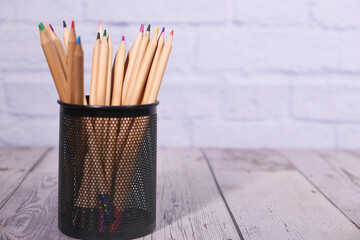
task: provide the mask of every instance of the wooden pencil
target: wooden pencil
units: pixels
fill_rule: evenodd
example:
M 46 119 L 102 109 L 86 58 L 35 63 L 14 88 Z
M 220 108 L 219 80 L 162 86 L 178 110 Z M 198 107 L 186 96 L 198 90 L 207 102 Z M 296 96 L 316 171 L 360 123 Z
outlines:
M 126 54 L 125 45 L 125 37 L 123 36 L 118 50 L 116 54 L 114 65 L 114 81 L 112 97 L 111 105 L 115 106 L 119 106 L 121 105 L 121 101 L 122 89 L 124 73 L 125 59 Z
M 106 86 L 106 95 L 105 104 L 106 106 L 110 106 L 111 104 L 111 98 L 113 82 L 112 69 L 113 50 L 113 46 L 112 41 L 110 33 L 107 38 L 108 44 L 108 52 L 109 50 L 108 57 L 108 64 Z
M 143 37 L 140 42 L 139 49 L 136 58 L 133 72 L 131 78 L 129 86 L 127 91 L 128 93 L 125 100 L 125 105 L 132 105 L 135 103 L 131 102 L 131 96 L 137 83 L 139 70 L 143 61 L 144 56 L 149 42 L 150 34 L 150 24 L 149 24 L 145 33 Z
M 104 39 L 103 38 L 104 32 L 102 25 L 101 19 L 99 19 L 98 26 L 98 31 L 100 34 L 100 40 Z
M 143 103 L 146 104 L 154 103 L 157 99 L 160 87 L 165 71 L 171 51 L 172 45 L 173 33 L 174 31 L 172 30 L 162 50 L 159 60 L 157 68 L 155 72 L 154 78 L 153 81 L 149 87 L 149 91 L 144 93 Z
M 59 59 L 61 63 L 61 65 L 67 80 L 68 80 L 68 69 L 66 61 L 66 54 L 63 46 L 60 39 L 56 33 L 51 25 L 52 24 L 49 24 L 50 30 L 51 28 L 51 32 L 50 36 L 55 45 Z
M 130 94 L 130 99 L 129 104 L 134 105 L 140 104 L 142 99 L 142 96 L 144 92 L 144 88 L 149 71 L 151 65 L 153 61 L 154 56 L 157 46 L 158 40 L 157 40 L 159 28 L 157 28 L 152 38 L 147 47 L 144 57 L 137 76 L 135 85 Z
M 74 69 L 72 73 L 74 75 L 70 78 L 73 80 L 69 83 L 73 86 L 69 87 L 75 91 L 70 92 L 70 100 L 72 104 L 76 104 L 81 105 L 83 104 L 84 90 L 84 55 L 83 50 L 81 44 L 80 36 L 79 35 L 77 42 L 74 53 Z
M 155 73 L 158 65 L 159 60 L 164 44 L 164 33 L 165 29 L 164 26 L 158 40 L 158 43 L 155 55 L 151 66 L 150 71 L 148 76 L 144 93 L 144 96 L 149 94 L 150 90 L 150 87 L 153 85 Z M 142 99 L 142 104 L 145 104 L 143 100 Z
M 93 56 L 92 61 L 91 78 L 90 89 L 89 104 L 92 105 L 96 105 L 97 103 L 96 94 L 97 96 L 97 88 L 96 90 L 97 82 L 97 76 L 99 63 L 100 43 L 100 34 L 98 31 L 96 41 L 93 50 Z
M 40 23 L 39 28 L 41 43 L 44 53 L 46 59 L 56 87 L 59 97 L 62 102 L 68 103 L 68 97 L 67 92 L 68 92 L 67 88 L 66 79 L 64 73 L 61 68 L 61 64 L 60 61 L 56 55 L 56 51 L 55 47 L 50 40 L 47 34 L 45 34 L 44 28 L 42 24 L 41 25 Z
M 124 104 L 127 96 L 128 90 L 133 72 L 135 64 L 136 58 L 138 51 L 140 42 L 142 38 L 144 27 L 144 25 L 142 24 L 139 32 L 131 48 L 131 51 L 129 51 L 128 56 L 128 63 L 125 74 L 123 85 L 122 100 L 122 104 Z
M 75 30 L 74 21 L 72 21 L 72 24 L 69 36 L 68 43 L 68 83 L 70 100 L 72 103 L 73 99 L 72 100 L 74 92 L 79 90 L 75 88 L 76 84 L 73 82 L 77 80 L 74 79 L 74 73 L 73 73 L 75 69 L 74 66 L 74 53 L 77 41 Z
M 69 32 L 65 21 L 63 19 L 63 38 L 66 51 L 67 54 L 68 52 L 68 46 Z
M 97 90 L 95 98 L 96 98 L 96 105 L 105 105 L 106 93 L 106 84 L 108 67 L 108 57 L 109 53 L 108 48 L 108 43 L 106 40 L 106 30 L 104 30 L 103 40 L 101 42 L 100 47 L 99 58 L 99 62 L 97 74 L 97 83 L 96 88 Z

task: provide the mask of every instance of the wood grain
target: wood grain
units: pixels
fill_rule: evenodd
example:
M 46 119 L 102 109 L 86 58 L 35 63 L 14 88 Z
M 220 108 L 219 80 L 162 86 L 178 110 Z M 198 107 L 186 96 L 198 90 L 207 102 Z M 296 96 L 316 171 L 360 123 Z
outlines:
M 360 158 L 356 154 L 352 154 L 349 152 L 329 150 L 298 151 L 292 150 L 294 151 L 282 151 L 280 152 L 290 160 L 299 170 L 310 181 L 337 207 L 359 228 L 360 226 Z
M 230 150 L 232 155 L 251 155 L 251 158 L 242 157 L 233 159 L 234 164 L 228 163 L 227 167 L 222 166 L 220 161 L 230 154 L 221 150 L 203 150 L 210 162 L 225 198 L 245 239 L 352 239 L 360 239 L 360 230 L 353 224 L 300 174 L 286 163 L 286 158 L 273 151 L 273 157 L 268 156 L 269 151 L 258 150 L 251 152 Z M 246 166 L 246 168 L 240 167 L 230 167 L 233 166 Z M 279 162 L 279 166 L 276 166 L 275 162 Z
M 41 158 L 46 152 L 49 148 L 41 147 L 35 148 L 23 147 L 19 148 L 9 147 L 2 147 L 0 150 L 0 209 L 1 209 L 18 187 L 36 163 L 38 163 Z

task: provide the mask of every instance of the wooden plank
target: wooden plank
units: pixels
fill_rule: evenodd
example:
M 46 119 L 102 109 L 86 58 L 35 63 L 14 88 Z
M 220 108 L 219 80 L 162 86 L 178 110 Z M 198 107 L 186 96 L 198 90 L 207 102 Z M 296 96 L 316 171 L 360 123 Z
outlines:
M 203 150 L 210 162 L 220 187 L 245 239 L 350 239 L 360 239 L 360 231 L 336 208 L 320 193 L 297 171 L 292 169 L 291 164 L 286 164 L 286 158 L 273 151 L 266 151 L 258 150 L 254 151 L 218 150 Z M 229 154 L 239 157 L 233 159 L 234 164 L 229 163 L 227 167 L 220 167 L 222 159 L 228 158 Z M 241 168 L 234 170 L 231 166 L 247 166 L 245 170 Z M 272 157 L 262 158 L 269 153 L 273 153 Z M 277 161 L 280 165 L 276 166 Z M 238 161 L 246 161 L 241 163 Z
M 143 239 L 240 239 L 238 234 L 210 172 L 206 162 L 199 150 L 179 149 L 160 149 L 158 153 L 157 209 L 157 229 L 151 234 Z M 69 239 L 58 230 L 57 225 L 57 173 L 46 173 L 45 169 L 53 169 L 56 164 L 57 156 L 53 150 L 41 163 L 35 171 L 31 172 L 26 180 L 12 197 L 12 201 L 0 210 L 0 219 L 1 239 L 9 236 L 15 239 L 23 238 L 32 239 L 45 239 L 51 234 L 51 239 Z
M 41 158 L 46 152 L 49 148 L 41 147 L 34 148 L 24 147 L 2 147 L 0 150 L 0 209 L 1 209 L 21 183 L 28 173 L 32 168 Z
M 310 181 L 335 205 L 358 227 L 360 227 L 360 159 L 355 153 L 331 150 L 301 151 L 297 151 L 282 151 L 280 152 L 290 160 L 299 170 Z

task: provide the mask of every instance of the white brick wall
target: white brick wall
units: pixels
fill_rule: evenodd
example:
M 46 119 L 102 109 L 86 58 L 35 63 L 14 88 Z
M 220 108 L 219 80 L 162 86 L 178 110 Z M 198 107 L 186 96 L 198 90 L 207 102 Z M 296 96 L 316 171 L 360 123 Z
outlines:
M 268 147 L 291 148 L 360 148 L 360 0 L 295 0 L 291 1 L 279 0 L 260 1 L 228 0 L 136 1 L 49 1 L 1 0 L 0 5 L 0 29 L 3 34 L 0 41 L 0 145 L 58 145 L 58 115 L 57 94 L 40 45 L 37 24 L 41 21 L 50 21 L 61 37 L 63 18 L 69 24 L 73 18 L 76 22 L 77 34 L 81 35 L 85 54 L 85 90 L 89 90 L 91 58 L 99 17 L 112 36 L 116 52 L 122 35 L 126 36 L 126 46 L 128 50 L 141 24 L 151 23 L 153 28 L 166 26 L 166 37 L 171 29 L 175 29 L 172 55 L 170 59 L 159 98 L 158 119 L 158 141 L 160 146 L 191 146 L 264 148 Z

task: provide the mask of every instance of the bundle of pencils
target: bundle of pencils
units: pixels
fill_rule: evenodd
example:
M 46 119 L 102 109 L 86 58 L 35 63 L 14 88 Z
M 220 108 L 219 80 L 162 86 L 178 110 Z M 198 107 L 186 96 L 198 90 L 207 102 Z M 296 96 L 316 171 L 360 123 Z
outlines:
M 53 78 L 60 100 L 66 103 L 81 105 L 114 106 L 148 104 L 156 102 L 160 87 L 171 51 L 172 46 L 173 30 L 170 34 L 166 42 L 164 42 L 165 29 L 163 28 L 159 37 L 159 27 L 150 39 L 150 24 L 145 31 L 143 24 L 141 26 L 136 38 L 126 57 L 125 40 L 124 35 L 113 60 L 113 47 L 111 35 L 103 29 L 101 21 L 99 21 L 97 34 L 93 51 L 90 88 L 88 103 L 84 93 L 84 55 L 81 45 L 81 37 L 76 37 L 74 20 L 69 31 L 64 20 L 63 23 L 63 35 L 64 45 L 50 24 L 39 23 L 41 44 Z M 120 166 L 129 163 L 129 159 L 139 158 L 141 147 L 133 144 L 145 138 L 144 125 L 139 119 L 119 118 L 98 118 L 94 120 L 84 121 L 89 148 L 82 161 L 83 172 L 79 191 L 76 195 L 75 206 L 82 208 L 93 209 L 100 208 L 98 231 L 117 231 L 123 212 L 129 200 L 132 183 L 125 179 L 123 170 L 131 175 L 135 174 L 136 164 L 124 169 Z M 102 154 L 96 154 L 97 149 L 93 148 L 96 126 L 103 126 L 101 140 L 103 145 L 100 149 L 107 149 L 104 159 L 99 159 Z M 113 163 L 114 143 L 122 147 L 120 161 Z M 100 165 L 104 167 L 95 173 L 91 171 Z M 115 122 L 119 130 L 109 126 Z M 73 216 L 75 222 L 77 216 Z

